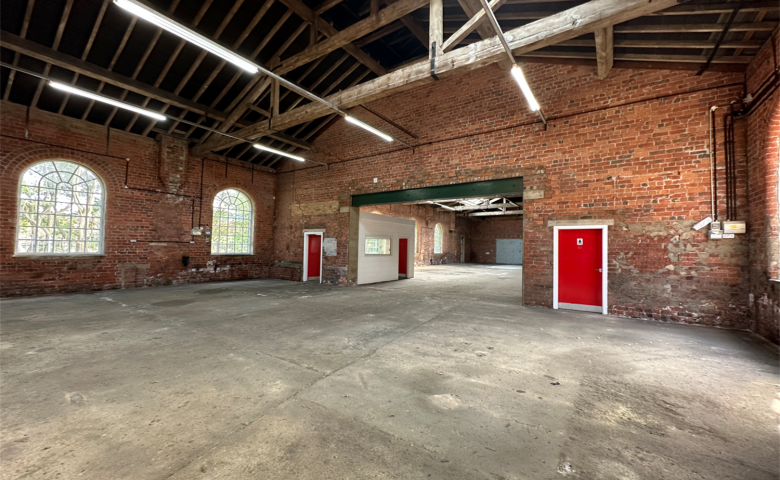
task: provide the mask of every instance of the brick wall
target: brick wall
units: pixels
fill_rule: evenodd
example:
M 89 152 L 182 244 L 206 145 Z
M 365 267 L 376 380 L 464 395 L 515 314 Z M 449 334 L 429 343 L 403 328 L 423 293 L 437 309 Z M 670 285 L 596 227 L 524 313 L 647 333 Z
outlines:
M 750 189 L 749 193 L 750 209 L 749 223 L 750 243 L 750 293 L 753 330 L 776 343 L 780 343 L 780 283 L 776 280 L 780 279 L 780 226 L 778 220 L 778 181 L 780 130 L 780 93 L 776 92 L 752 110 L 748 118 L 748 157 Z M 769 42 L 764 46 L 746 72 L 748 92 L 755 94 L 765 80 L 769 77 L 780 61 L 771 57 L 780 47 L 775 35 L 776 50 Z
M 496 264 L 496 239 L 523 239 L 523 221 L 522 216 L 518 217 L 473 217 L 468 220 L 469 232 L 468 236 L 470 245 L 471 258 L 470 262 L 485 264 Z
M 188 156 L 185 142 L 169 137 L 162 137 L 159 141 L 114 130 L 109 132 L 101 126 L 34 109 L 30 110 L 29 125 L 25 125 L 25 107 L 2 101 L 0 161 L 0 287 L 4 296 L 41 294 L 267 277 L 271 257 L 275 178 L 272 174 L 256 171 L 252 180 L 251 172 L 235 165 L 229 167 L 226 174 L 225 164 Z M 17 215 L 17 191 L 22 172 L 35 162 L 52 159 L 72 161 L 86 166 L 102 179 L 106 194 L 104 256 L 14 256 Z M 224 188 L 237 188 L 248 194 L 255 206 L 254 255 L 232 256 L 212 256 L 205 238 L 188 235 L 194 218 L 196 225 L 200 217 L 201 165 L 204 169 L 202 223 L 210 224 L 213 197 Z M 125 189 L 126 158 L 130 158 L 128 181 L 130 187 L 148 190 Z M 182 262 L 182 256 L 191 257 L 186 268 Z
M 748 327 L 748 242 L 744 236 L 728 241 L 711 241 L 690 227 L 710 214 L 708 135 L 708 114 L 710 105 L 726 105 L 742 96 L 743 74 L 708 72 L 699 77 L 688 71 L 615 69 L 605 81 L 598 80 L 593 67 L 529 64 L 525 68 L 530 82 L 550 121 L 546 130 L 529 111 L 516 85 L 508 74 L 493 65 L 370 103 L 370 107 L 395 120 L 421 138 L 415 151 L 384 142 L 342 121 L 335 122 L 314 142 L 319 153 L 315 159 L 332 163 L 327 167 L 286 164 L 279 175 L 275 253 L 276 262 L 301 262 L 302 228 L 323 224 L 340 240 L 340 256 L 328 259 L 335 268 L 347 266 L 348 213 L 293 218 L 285 213 L 295 203 L 338 200 L 341 207 L 350 205 L 350 195 L 499 178 L 524 177 L 525 187 L 542 191 L 544 197 L 525 201 L 525 302 L 530 305 L 552 306 L 552 228 L 547 226 L 547 220 L 611 219 L 609 264 L 611 313 L 740 328 Z M 739 210 L 746 217 L 745 127 L 739 125 Z M 403 138 L 403 134 L 356 107 L 354 114 Z

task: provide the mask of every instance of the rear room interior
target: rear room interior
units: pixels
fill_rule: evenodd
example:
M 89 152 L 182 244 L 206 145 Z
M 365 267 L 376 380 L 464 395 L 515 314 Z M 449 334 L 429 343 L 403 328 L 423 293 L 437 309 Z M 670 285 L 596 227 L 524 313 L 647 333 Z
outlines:
M 262 0 L 8 0 L 0 25 L 0 479 L 430 478 L 437 479 L 780 479 L 780 189 L 780 8 L 775 0 Z

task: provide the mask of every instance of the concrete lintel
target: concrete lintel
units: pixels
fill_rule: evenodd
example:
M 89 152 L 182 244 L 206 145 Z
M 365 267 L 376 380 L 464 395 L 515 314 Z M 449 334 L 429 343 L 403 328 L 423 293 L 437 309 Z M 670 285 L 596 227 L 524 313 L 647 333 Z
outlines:
M 603 225 L 614 226 L 614 219 L 581 219 L 577 220 L 548 220 L 547 225 L 548 227 L 561 226 L 576 226 L 599 225 Z
M 325 233 L 327 229 L 323 228 L 313 228 L 311 229 L 303 229 L 303 233 Z

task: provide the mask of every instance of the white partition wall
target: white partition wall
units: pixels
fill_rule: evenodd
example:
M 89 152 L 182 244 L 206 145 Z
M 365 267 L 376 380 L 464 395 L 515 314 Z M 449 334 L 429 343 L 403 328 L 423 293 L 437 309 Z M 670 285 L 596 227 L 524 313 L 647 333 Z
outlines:
M 407 242 L 406 252 L 407 278 L 412 278 L 414 274 L 414 256 L 415 224 L 414 220 L 360 212 L 359 222 L 358 261 L 358 269 L 357 284 L 364 284 L 398 280 L 399 276 L 399 239 L 406 238 Z M 367 253 L 367 238 L 369 242 L 369 251 L 381 253 Z M 389 245 L 389 252 L 385 249 Z

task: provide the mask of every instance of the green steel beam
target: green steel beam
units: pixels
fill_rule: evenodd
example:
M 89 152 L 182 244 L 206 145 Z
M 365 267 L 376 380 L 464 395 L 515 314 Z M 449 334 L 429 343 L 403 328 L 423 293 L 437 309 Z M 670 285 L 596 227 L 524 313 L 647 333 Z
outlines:
M 523 192 L 523 181 L 522 177 L 437 186 L 414 189 L 372 193 L 352 196 L 352 207 L 372 205 L 415 202 L 427 200 L 498 196 L 508 196 L 512 195 L 521 196 Z

